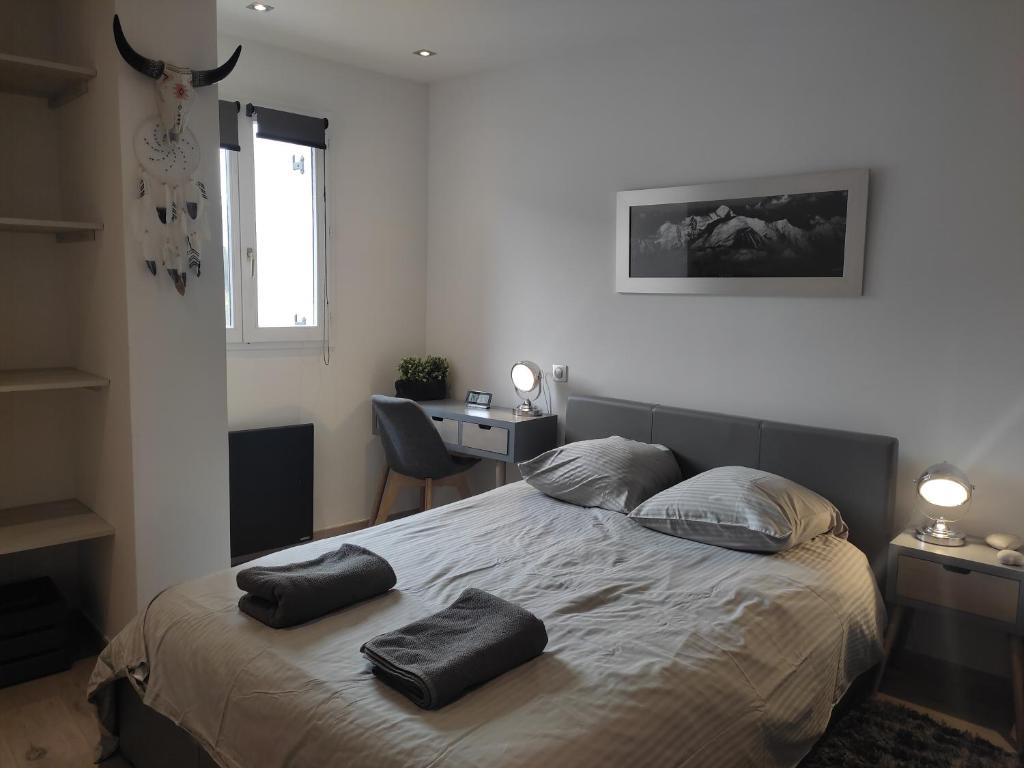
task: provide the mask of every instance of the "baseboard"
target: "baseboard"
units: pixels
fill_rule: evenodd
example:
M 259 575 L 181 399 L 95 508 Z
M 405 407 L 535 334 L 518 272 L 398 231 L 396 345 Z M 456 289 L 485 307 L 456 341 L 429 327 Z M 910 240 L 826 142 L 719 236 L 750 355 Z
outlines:
M 336 536 L 342 535 L 370 527 L 371 521 L 367 519 L 348 523 L 315 531 L 314 532 L 314 540 L 319 540 Z M 419 508 L 413 508 L 392 513 L 389 517 L 389 521 L 398 519 L 416 514 L 423 510 Z
M 342 535 L 369 527 L 370 520 L 360 520 L 336 526 L 330 527 L 315 531 L 313 536 L 314 540 L 319 540 L 336 536 Z

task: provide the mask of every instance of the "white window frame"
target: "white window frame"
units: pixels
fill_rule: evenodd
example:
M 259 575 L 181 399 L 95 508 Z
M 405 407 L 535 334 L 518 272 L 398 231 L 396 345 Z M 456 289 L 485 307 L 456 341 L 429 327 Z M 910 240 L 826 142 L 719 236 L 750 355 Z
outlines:
M 243 327 L 244 309 L 242 305 L 240 216 L 239 200 L 238 151 L 220 149 L 227 158 L 228 188 L 221 190 L 221 194 L 227 196 L 228 202 L 229 230 L 229 258 L 231 262 L 231 286 L 233 319 L 233 325 L 226 328 L 226 341 L 230 344 L 243 344 Z
M 258 274 L 257 229 L 255 201 L 254 121 L 245 118 L 239 129 L 239 152 L 231 152 L 236 184 L 231 192 L 230 213 L 235 236 L 232 245 L 234 264 L 232 284 L 235 328 L 226 328 L 226 339 L 230 349 L 240 349 L 286 345 L 319 346 L 325 337 L 325 324 L 329 323 L 326 280 L 327 276 L 326 170 L 326 153 L 322 149 L 310 147 L 313 179 L 316 226 L 315 251 L 317 279 L 316 311 L 317 321 L 316 325 L 289 327 L 259 327 L 258 322 Z

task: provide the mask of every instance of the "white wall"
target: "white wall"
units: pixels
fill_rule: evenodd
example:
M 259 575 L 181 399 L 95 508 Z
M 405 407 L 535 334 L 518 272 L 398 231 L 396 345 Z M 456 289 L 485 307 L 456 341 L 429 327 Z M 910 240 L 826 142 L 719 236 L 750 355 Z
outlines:
M 130 365 L 132 462 L 138 597 L 140 607 L 166 586 L 229 566 L 229 543 L 225 342 L 223 332 L 223 266 L 219 248 L 220 206 L 207 206 L 209 234 L 200 278 L 190 275 L 186 297 L 179 296 L 167 275 L 150 275 L 127 228 L 124 236 Z M 219 65 L 215 0 L 184 0 L 171 4 L 155 1 L 117 0 L 116 6 L 130 43 L 143 54 L 193 68 L 209 69 Z M 131 140 L 143 119 L 156 113 L 154 83 L 122 63 L 118 69 L 122 178 L 125 210 L 129 208 L 139 171 Z M 203 151 L 198 177 L 206 182 L 212 201 L 219 199 L 217 87 L 198 88 L 189 124 Z
M 492 388 L 500 401 L 511 401 L 508 366 L 519 357 L 570 365 L 571 382 L 555 392 L 559 410 L 568 392 L 583 392 L 897 436 L 900 441 L 899 523 L 914 519 L 912 479 L 926 464 L 945 459 L 964 466 L 978 486 L 968 528 L 974 531 L 1007 530 L 1024 535 L 1024 299 L 1024 152 L 1020 69 L 1024 48 L 1020 2 L 801 2 L 694 3 L 674 44 L 594 50 L 434 85 L 430 94 L 430 142 L 427 346 L 456 364 L 456 389 Z M 620 190 L 748 178 L 868 166 L 871 180 L 864 297 L 845 299 L 617 295 L 614 290 L 615 193 Z
M 315 424 L 315 530 L 368 518 L 384 459 L 377 439 L 370 434 L 369 394 L 391 388 L 399 358 L 424 351 L 426 232 L 426 149 L 427 87 L 223 35 L 219 46 L 224 57 L 241 41 L 244 51 L 234 75 L 221 86 L 221 98 L 328 117 L 328 223 L 334 228 L 329 250 L 332 355 L 330 366 L 323 365 L 320 349 L 230 352 L 228 356 L 228 418 L 232 429 L 309 422 Z

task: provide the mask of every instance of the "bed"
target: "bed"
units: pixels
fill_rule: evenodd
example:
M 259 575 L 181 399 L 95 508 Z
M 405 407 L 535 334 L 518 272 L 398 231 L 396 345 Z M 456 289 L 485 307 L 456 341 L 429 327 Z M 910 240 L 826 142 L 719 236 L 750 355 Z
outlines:
M 342 537 L 384 555 L 399 575 L 392 592 L 291 630 L 272 630 L 239 613 L 233 569 L 168 589 L 118 635 L 101 655 L 89 686 L 109 739 L 136 768 L 167 765 L 260 768 L 339 765 L 354 766 L 666 766 L 797 765 L 820 735 L 847 688 L 879 661 L 884 612 L 877 587 L 890 530 L 897 443 L 891 438 L 810 428 L 604 398 L 574 397 L 567 403 L 566 441 L 617 435 L 670 446 L 688 476 L 716 466 L 742 464 L 787 476 L 835 502 L 850 528 L 850 541 L 826 535 L 773 556 L 722 549 L 647 530 L 619 513 L 565 504 L 518 482 L 445 507 Z M 546 623 L 550 641 L 544 654 L 437 711 L 425 712 L 376 680 L 357 649 L 365 640 L 444 607 L 471 585 L 526 606 Z M 331 538 L 261 558 L 267 564 L 307 559 L 339 545 Z

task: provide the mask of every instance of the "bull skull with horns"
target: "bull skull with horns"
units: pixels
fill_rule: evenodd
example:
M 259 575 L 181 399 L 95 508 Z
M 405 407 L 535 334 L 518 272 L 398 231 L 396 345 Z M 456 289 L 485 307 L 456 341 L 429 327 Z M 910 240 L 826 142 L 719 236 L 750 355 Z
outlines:
M 215 84 L 229 75 L 237 63 L 242 49 L 240 45 L 225 63 L 212 70 L 197 70 L 176 66 L 142 56 L 128 43 L 116 14 L 112 22 L 116 46 L 123 59 L 138 72 L 156 81 L 158 114 L 144 121 L 135 135 L 134 148 L 141 167 L 137 190 L 136 234 L 142 245 L 144 261 L 151 273 L 156 275 L 158 261 L 170 275 L 178 292 L 184 296 L 188 269 L 200 275 L 203 211 L 207 198 L 205 186 L 196 176 L 200 159 L 199 143 L 188 123 L 197 88 Z

